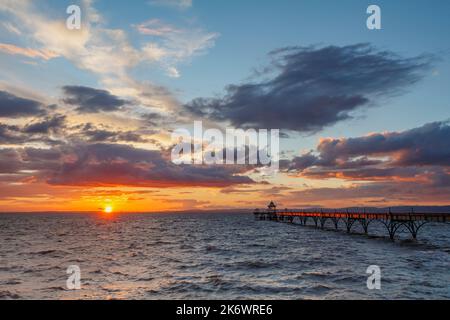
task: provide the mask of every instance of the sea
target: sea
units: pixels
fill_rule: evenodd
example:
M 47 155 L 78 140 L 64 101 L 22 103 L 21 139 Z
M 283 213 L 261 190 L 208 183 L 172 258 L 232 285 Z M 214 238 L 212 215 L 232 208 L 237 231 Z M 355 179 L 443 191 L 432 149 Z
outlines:
M 370 226 L 369 236 L 364 236 L 356 223 L 352 235 L 342 231 L 322 230 L 309 226 L 269 221 L 256 221 L 251 213 L 201 213 L 117 214 L 111 215 L 78 213 L 0 214 L 0 299 L 150 299 L 347 299 L 450 299 L 450 224 L 431 223 L 421 228 L 417 241 L 410 240 L 410 235 L 400 232 L 395 242 L 389 240 L 384 225 L 375 223 Z M 367 272 L 370 265 L 379 267 L 379 289 L 368 286 L 372 273 Z M 79 290 L 72 285 L 79 283 Z M 75 269 L 79 271 L 74 279 Z

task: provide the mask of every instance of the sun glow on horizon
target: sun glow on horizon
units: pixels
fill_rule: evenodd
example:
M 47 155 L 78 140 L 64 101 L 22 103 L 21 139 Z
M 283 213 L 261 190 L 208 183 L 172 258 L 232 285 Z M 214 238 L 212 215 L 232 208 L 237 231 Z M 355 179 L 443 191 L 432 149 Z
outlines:
M 113 207 L 109 205 L 107 206 L 105 206 L 104 210 L 105 211 L 103 212 L 108 214 L 113 212 Z

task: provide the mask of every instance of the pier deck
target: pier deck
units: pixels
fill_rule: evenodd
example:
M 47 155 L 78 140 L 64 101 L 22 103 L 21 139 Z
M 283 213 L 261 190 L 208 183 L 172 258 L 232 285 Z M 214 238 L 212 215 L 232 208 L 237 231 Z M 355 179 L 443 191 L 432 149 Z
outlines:
M 426 224 L 430 222 L 446 223 L 450 223 L 450 213 L 430 213 L 408 212 L 394 213 L 389 210 L 386 212 L 368 212 L 364 209 L 352 210 L 337 210 L 329 209 L 291 210 L 287 209 L 278 211 L 272 201 L 267 210 L 263 210 L 255 209 L 254 214 L 256 219 L 261 220 L 283 221 L 293 223 L 295 218 L 299 221 L 301 225 L 306 225 L 308 220 L 312 220 L 317 228 L 325 229 L 325 224 L 328 220 L 332 221 L 335 229 L 339 230 L 339 221 L 343 221 L 349 234 L 354 223 L 360 223 L 365 233 L 368 234 L 369 225 L 374 221 L 379 221 L 385 226 L 388 232 L 390 239 L 394 240 L 395 235 L 402 226 L 411 233 L 413 240 L 417 238 L 418 231 Z

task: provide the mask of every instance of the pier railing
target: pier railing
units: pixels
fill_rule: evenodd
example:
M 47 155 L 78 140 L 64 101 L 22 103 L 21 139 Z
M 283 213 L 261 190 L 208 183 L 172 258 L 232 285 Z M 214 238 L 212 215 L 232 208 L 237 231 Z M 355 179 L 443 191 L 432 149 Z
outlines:
M 396 233 L 402 227 L 406 228 L 415 240 L 419 230 L 426 224 L 430 222 L 450 223 L 450 213 L 431 213 L 403 212 L 392 213 L 390 209 L 388 212 L 366 212 L 365 208 L 358 211 L 340 210 L 291 210 L 287 209 L 281 210 L 261 210 L 255 209 L 254 214 L 256 219 L 261 220 L 283 221 L 293 223 L 295 218 L 299 221 L 301 225 L 306 225 L 310 219 L 314 222 L 315 226 L 324 229 L 325 225 L 328 220 L 332 221 L 336 230 L 338 230 L 339 221 L 343 221 L 347 232 L 350 233 L 351 229 L 355 222 L 360 223 L 365 233 L 367 234 L 369 225 L 374 221 L 379 221 L 385 226 L 391 239 L 394 239 Z

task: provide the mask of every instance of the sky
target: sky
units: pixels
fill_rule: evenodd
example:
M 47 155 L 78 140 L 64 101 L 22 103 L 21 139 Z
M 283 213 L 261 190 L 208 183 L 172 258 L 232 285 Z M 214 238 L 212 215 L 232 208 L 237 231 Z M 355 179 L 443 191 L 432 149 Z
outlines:
M 341 1 L 276 1 L 138 0 L 134 1 L 76 0 L 0 0 L 0 211 L 102 211 L 108 206 L 116 212 L 153 212 L 183 210 L 211 210 L 264 207 L 271 199 L 282 208 L 417 205 L 448 205 L 450 201 L 450 28 L 450 3 L 444 0 L 380 1 L 351 0 Z M 202 121 L 206 128 L 280 129 L 281 158 L 279 172 L 270 176 L 264 175 L 264 165 L 214 165 L 174 164 L 170 156 L 174 143 L 170 133 L 181 128 L 192 128 L 194 121 Z M 366 25 L 368 5 L 377 4 L 381 10 L 381 30 L 369 30 Z M 70 4 L 81 7 L 81 29 L 69 30 L 66 25 Z

